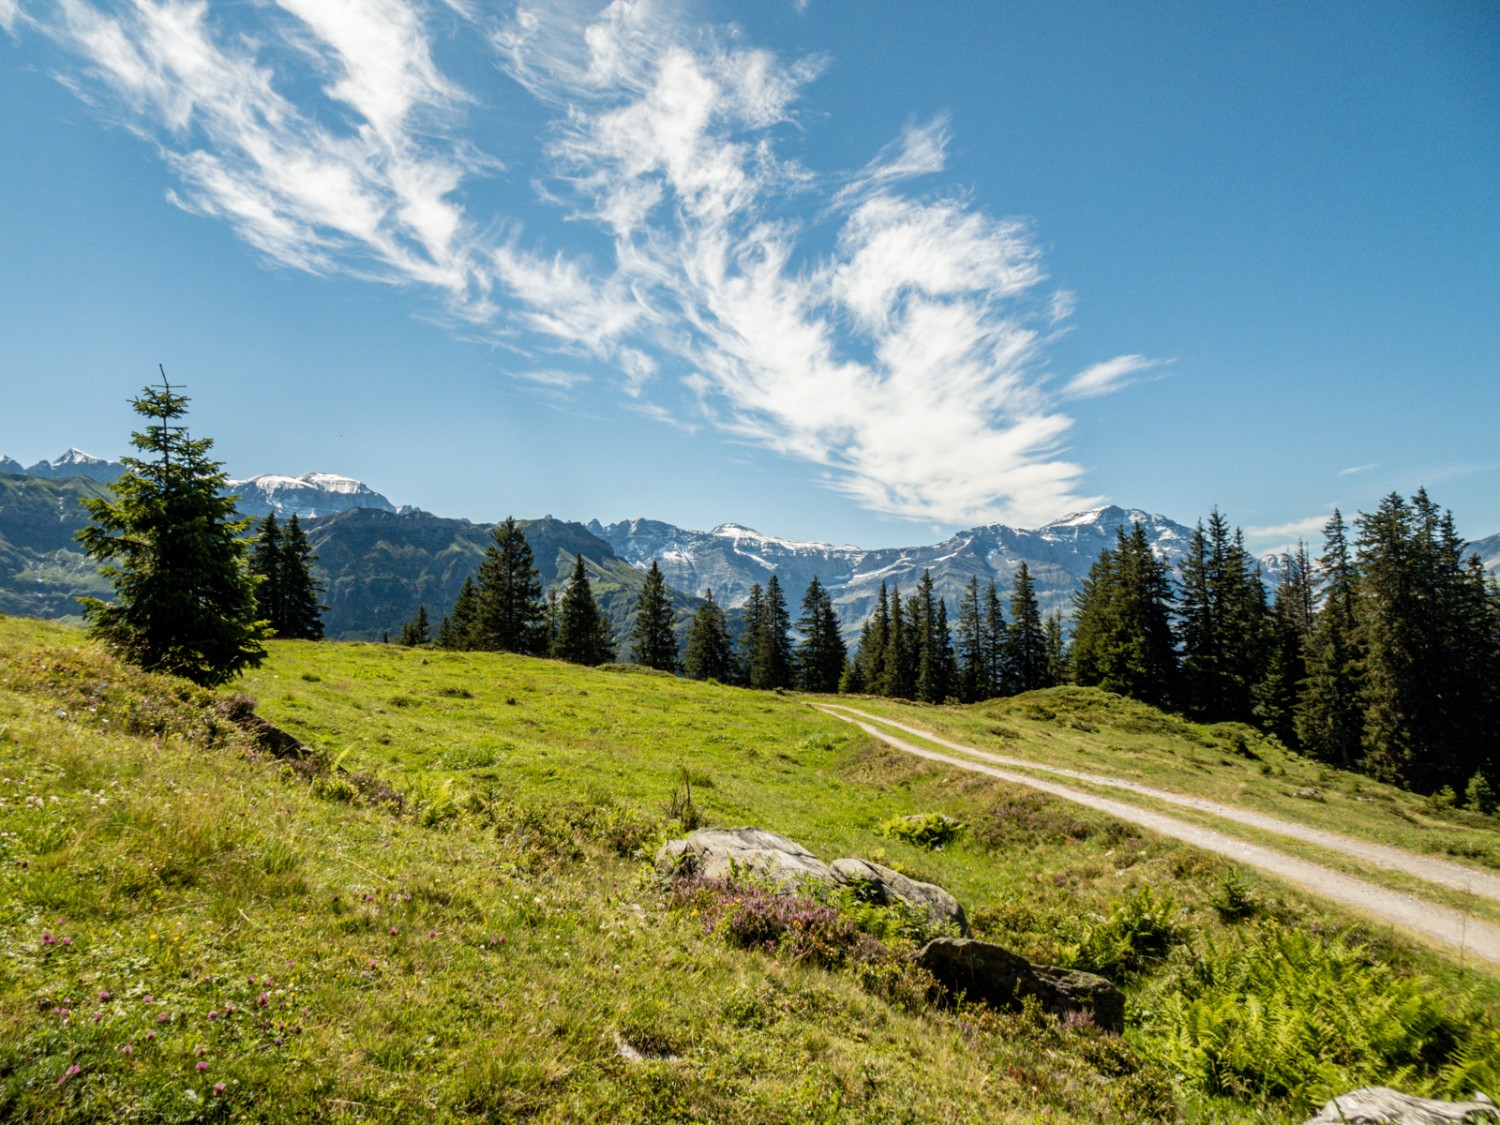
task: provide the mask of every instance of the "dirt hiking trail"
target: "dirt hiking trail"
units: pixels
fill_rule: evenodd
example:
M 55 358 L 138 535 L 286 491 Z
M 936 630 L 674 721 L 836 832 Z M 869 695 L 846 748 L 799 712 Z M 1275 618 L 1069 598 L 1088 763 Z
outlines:
M 1036 789 L 1249 865 L 1372 918 L 1447 946 L 1464 960 L 1486 961 L 1491 968 L 1500 968 L 1500 927 L 1447 907 L 1377 885 L 1300 858 L 1164 814 L 1004 767 L 1010 766 L 1139 794 L 1303 841 L 1442 885 L 1500 901 L 1500 876 L 1206 800 L 1157 789 L 1126 780 L 1038 764 L 994 754 L 947 740 L 927 731 L 841 705 L 810 703 L 813 707 L 856 726 L 874 738 L 905 753 Z M 899 738 L 884 727 L 893 728 L 967 755 L 959 758 Z

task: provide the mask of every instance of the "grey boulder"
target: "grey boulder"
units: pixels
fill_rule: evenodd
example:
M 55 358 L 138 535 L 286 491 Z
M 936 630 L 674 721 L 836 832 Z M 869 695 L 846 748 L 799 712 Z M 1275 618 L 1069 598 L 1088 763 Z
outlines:
M 898 902 L 914 909 L 925 911 L 936 927 L 966 936 L 971 932 L 962 906 L 950 893 L 937 885 L 912 879 L 884 866 L 860 859 L 845 858 L 832 861 L 832 870 L 841 882 L 865 889 L 870 900 L 882 905 L 891 905 Z
M 719 829 L 699 829 L 685 839 L 668 841 L 659 851 L 656 860 L 658 870 L 673 876 L 696 876 L 709 879 L 724 879 L 746 874 L 765 879 L 784 889 L 795 890 L 802 882 L 832 883 L 838 881 L 831 867 L 791 839 L 762 829 L 740 827 Z
M 915 963 L 928 971 L 951 992 L 999 1009 L 1015 1009 L 1028 995 L 1036 998 L 1043 1009 L 1056 1015 L 1074 1011 L 1089 1012 L 1097 1026 L 1116 1033 L 1123 1029 L 1124 995 L 1113 983 L 1094 974 L 1054 967 L 1033 965 L 1025 958 L 993 943 L 961 938 L 937 938 L 918 952 Z

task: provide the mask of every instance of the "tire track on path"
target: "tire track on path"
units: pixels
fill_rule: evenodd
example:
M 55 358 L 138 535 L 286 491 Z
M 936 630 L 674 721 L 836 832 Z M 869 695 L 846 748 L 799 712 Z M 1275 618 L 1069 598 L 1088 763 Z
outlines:
M 1098 784 L 1107 784 L 1199 809 L 1198 800 L 1116 779 L 1009 759 L 945 740 L 924 731 L 839 705 L 809 703 L 814 708 L 853 725 L 885 744 L 912 755 L 1036 789 L 1241 862 L 1384 923 L 1421 935 L 1461 954 L 1500 968 L 1500 928 L 1451 908 L 1382 887 L 1274 849 L 1249 842 L 1168 815 L 1000 766 L 1014 765 Z M 899 738 L 873 723 L 882 723 L 987 761 L 955 757 Z M 1385 848 L 1408 860 L 1423 861 L 1423 857 Z M 1267 817 L 1275 825 L 1301 829 L 1305 827 Z M 1363 842 L 1327 833 L 1333 839 L 1364 846 Z M 1396 869 L 1427 877 L 1405 865 L 1394 865 Z M 1203 805 L 1244 813 L 1212 801 Z M 1430 862 L 1461 871 L 1468 870 L 1440 861 Z

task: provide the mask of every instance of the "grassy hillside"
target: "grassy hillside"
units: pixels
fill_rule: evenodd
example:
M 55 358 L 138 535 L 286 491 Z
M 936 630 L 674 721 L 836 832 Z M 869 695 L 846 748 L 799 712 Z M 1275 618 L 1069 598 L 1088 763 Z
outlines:
M 1310 1103 L 1370 1079 L 1431 1091 L 1496 1090 L 1496 982 L 1378 936 L 1202 854 L 1015 787 L 915 762 L 790 699 L 627 670 L 379 646 L 276 642 L 267 665 L 220 697 L 120 668 L 70 629 L 0 618 L 0 1118 L 8 1120 L 372 1120 L 903 1121 L 1296 1120 Z M 732 926 L 705 927 L 722 901 L 668 893 L 642 861 L 696 812 L 709 824 L 754 824 L 790 835 L 820 855 L 872 857 L 950 888 L 980 933 L 1038 959 L 1105 971 L 1128 989 L 1127 1034 L 1117 1039 L 1082 1021 L 939 1006 L 904 957 L 922 937 L 909 919 L 838 901 L 813 947 L 738 948 Z M 319 753 L 295 766 L 266 757 L 225 715 L 239 691 Z M 969 827 L 942 851 L 883 835 L 893 816 L 947 812 Z

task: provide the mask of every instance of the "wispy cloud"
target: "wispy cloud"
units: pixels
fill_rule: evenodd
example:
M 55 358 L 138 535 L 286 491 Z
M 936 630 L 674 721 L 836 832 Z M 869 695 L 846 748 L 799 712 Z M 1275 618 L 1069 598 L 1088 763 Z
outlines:
M 446 4 L 522 93 L 551 117 L 540 167 L 512 168 L 518 153 L 485 153 L 467 124 L 475 92 L 493 103 L 500 90 L 465 91 L 436 65 L 426 8 L 411 0 L 282 0 L 248 9 L 212 10 L 201 0 L 24 0 L 0 0 L 0 24 L 38 27 L 82 61 L 69 83 L 158 145 L 180 181 L 172 199 L 185 209 L 224 220 L 269 260 L 290 268 L 420 286 L 438 293 L 466 336 L 478 330 L 516 350 L 516 376 L 556 391 L 611 370 L 629 408 L 683 425 L 703 422 L 823 468 L 830 483 L 866 507 L 902 517 L 953 522 L 1001 519 L 1032 525 L 1099 499 L 1082 494 L 1082 469 L 1064 454 L 1071 420 L 1058 403 L 1118 391 L 1158 364 L 1135 354 L 1108 359 L 1049 391 L 1045 347 L 1074 307 L 1072 294 L 1048 290 L 1037 240 L 1025 224 L 989 214 L 964 194 L 932 181 L 948 168 L 949 122 L 941 116 L 911 125 L 859 170 L 810 169 L 795 154 L 799 107 L 826 60 L 781 58 L 653 0 L 524 5 L 498 23 L 464 0 Z M 560 222 L 524 228 L 514 213 L 473 213 L 469 186 L 505 168 L 509 181 L 532 183 Z
M 1342 478 L 1371 471 L 1378 467 L 1378 463 L 1372 463 L 1363 465 L 1345 468 L 1338 471 L 1337 476 Z
M 1071 379 L 1063 388 L 1062 396 L 1073 399 L 1097 397 L 1114 393 L 1138 381 L 1141 373 L 1150 371 L 1160 366 L 1160 361 L 1139 355 L 1122 355 L 1091 366 Z

